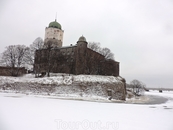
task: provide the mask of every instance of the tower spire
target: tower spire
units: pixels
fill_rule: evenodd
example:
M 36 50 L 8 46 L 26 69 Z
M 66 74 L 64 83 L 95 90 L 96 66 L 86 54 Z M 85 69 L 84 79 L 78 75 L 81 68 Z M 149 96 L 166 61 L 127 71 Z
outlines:
M 55 22 L 57 19 L 57 13 L 56 11 Z

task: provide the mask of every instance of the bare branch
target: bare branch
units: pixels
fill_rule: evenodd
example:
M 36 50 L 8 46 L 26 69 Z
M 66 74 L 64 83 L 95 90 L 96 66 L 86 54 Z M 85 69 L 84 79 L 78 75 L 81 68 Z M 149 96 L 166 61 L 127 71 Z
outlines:
M 42 49 L 43 47 L 43 40 L 39 37 L 37 38 L 36 38 L 32 44 L 31 44 L 29 48 L 27 48 L 27 50 L 25 54 L 25 59 L 24 59 L 27 64 L 30 65 L 34 65 L 35 51 L 38 50 Z
M 130 82 L 130 86 L 132 87 L 133 91 L 133 93 L 139 96 L 143 94 L 144 92 L 144 90 L 145 84 L 140 81 L 139 81 L 135 79 L 136 80 L 134 80 Z
M 18 76 L 19 68 L 25 63 L 24 60 L 25 54 L 27 50 L 27 47 L 23 45 L 11 45 L 5 48 L 7 49 L 2 53 L 2 56 L 1 63 L 8 67 L 11 67 L 11 71 L 10 69 L 12 76 Z M 15 69 L 16 68 L 18 69 Z
M 109 48 L 103 48 L 102 50 L 101 48 L 100 55 L 101 53 L 104 57 L 105 56 L 106 59 L 110 59 L 114 60 L 114 55 L 110 50 Z
M 97 52 L 101 54 L 106 58 L 104 59 L 110 59 L 114 60 L 114 55 L 109 48 L 102 48 L 100 47 L 100 43 L 97 43 L 93 42 L 88 44 L 88 48 L 90 48 L 92 50 Z

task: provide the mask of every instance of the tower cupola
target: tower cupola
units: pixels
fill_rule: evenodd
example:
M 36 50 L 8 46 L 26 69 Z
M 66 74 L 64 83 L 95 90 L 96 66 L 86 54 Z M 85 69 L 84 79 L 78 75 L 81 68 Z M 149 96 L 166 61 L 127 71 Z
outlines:
M 48 27 L 56 28 L 61 29 L 61 25 L 56 21 L 56 18 L 55 21 L 51 22 L 50 22 Z
M 82 42 L 87 43 L 86 38 L 82 35 L 77 42 L 78 44 L 78 42 Z

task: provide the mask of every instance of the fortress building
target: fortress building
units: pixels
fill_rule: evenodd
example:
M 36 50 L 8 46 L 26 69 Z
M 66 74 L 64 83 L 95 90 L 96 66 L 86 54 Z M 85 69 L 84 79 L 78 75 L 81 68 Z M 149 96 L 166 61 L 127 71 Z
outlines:
M 48 27 L 47 26 L 45 30 L 44 49 L 38 50 L 36 51 L 35 56 L 35 64 L 34 68 L 36 72 L 36 73 L 40 74 L 41 73 L 50 73 L 48 72 L 56 73 L 60 73 L 77 74 L 75 75 L 81 74 L 102 75 L 108 75 L 119 76 L 119 62 L 112 60 L 104 59 L 106 58 L 102 55 L 88 48 L 87 45 L 88 44 L 86 38 L 83 36 L 80 37 L 75 45 L 66 46 L 63 46 L 63 35 L 64 31 L 62 29 L 61 25 L 55 20 L 55 21 L 50 23 Z

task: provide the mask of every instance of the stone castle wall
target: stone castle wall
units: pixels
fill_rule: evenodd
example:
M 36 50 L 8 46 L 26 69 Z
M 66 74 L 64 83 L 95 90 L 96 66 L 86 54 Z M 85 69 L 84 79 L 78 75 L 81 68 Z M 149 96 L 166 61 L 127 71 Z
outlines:
M 78 45 L 73 46 L 58 48 L 53 48 L 50 50 L 47 49 L 37 50 L 35 56 L 35 66 L 34 66 L 36 73 L 48 72 L 46 71 L 50 68 L 50 72 L 57 73 L 61 73 L 78 74 L 82 74 L 101 75 L 108 75 L 119 76 L 119 62 L 117 62 L 113 60 L 108 60 L 102 55 L 88 48 L 87 47 L 87 43 L 80 42 L 76 44 Z
M 23 67 L 18 68 L 14 67 L 16 68 L 6 67 L 0 66 L 0 76 L 20 76 L 27 73 L 27 70 Z
M 68 76 L 61 75 L 51 78 L 46 78 L 46 80 L 41 78 L 34 79 L 23 82 L 21 77 L 19 78 L 6 78 L 0 77 L 0 81 L 3 81 L 0 85 L 0 91 L 5 92 L 14 92 L 26 94 L 30 94 L 30 93 L 38 95 L 46 95 L 57 96 L 61 97 L 63 94 L 63 98 L 65 96 L 69 97 L 76 97 L 80 99 L 86 100 L 88 96 L 89 97 L 92 97 L 97 99 L 95 100 L 102 99 L 107 100 L 110 98 L 118 100 L 125 100 L 126 95 L 125 92 L 124 83 L 122 82 L 120 77 L 106 76 L 95 76 L 87 75 L 89 76 L 84 75 L 80 75 L 74 76 L 75 75 Z

